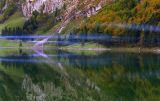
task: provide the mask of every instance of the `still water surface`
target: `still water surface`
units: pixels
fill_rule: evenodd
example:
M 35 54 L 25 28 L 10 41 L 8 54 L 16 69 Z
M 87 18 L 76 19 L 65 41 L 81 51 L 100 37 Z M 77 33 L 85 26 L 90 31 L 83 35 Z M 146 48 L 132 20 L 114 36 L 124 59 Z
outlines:
M 21 50 L 20 52 L 11 52 L 0 56 L 0 101 L 135 101 L 139 100 L 160 101 L 160 54 L 144 53 L 139 54 L 135 53 L 118 53 L 106 52 L 95 55 L 88 55 L 84 53 L 79 54 L 73 53 L 57 50 L 48 50 L 45 52 L 48 57 L 43 57 L 39 55 L 34 52 L 29 52 Z

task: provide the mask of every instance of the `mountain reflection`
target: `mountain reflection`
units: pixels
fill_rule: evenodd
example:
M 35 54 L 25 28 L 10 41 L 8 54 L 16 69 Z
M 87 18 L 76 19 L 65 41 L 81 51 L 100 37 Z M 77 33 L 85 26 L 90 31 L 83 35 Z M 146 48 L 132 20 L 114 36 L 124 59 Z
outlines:
M 28 56 L 28 54 L 19 54 L 17 55 L 10 55 L 2 57 L 1 58 L 1 64 L 6 67 L 12 67 L 10 66 L 18 67 L 22 67 L 28 64 L 25 62 L 26 59 L 26 61 L 32 58 L 33 57 Z M 24 61 L 22 61 L 23 59 Z
M 50 50 L 47 54 L 48 58 L 44 58 L 38 55 L 39 54 L 21 52 L 17 54 L 13 54 L 0 57 L 1 62 L 0 67 L 0 100 L 11 101 L 47 101 L 62 101 L 67 100 L 69 101 L 74 100 L 91 101 L 89 100 L 97 101 L 116 100 L 117 97 L 122 99 L 120 100 L 130 100 L 145 99 L 145 97 L 153 97 L 157 96 L 160 92 L 159 88 L 160 80 L 160 55 L 148 53 L 143 53 L 139 54 L 135 53 L 117 53 L 107 52 L 95 55 L 81 54 L 73 53 L 62 51 L 55 50 L 57 51 Z M 64 68 L 58 68 L 62 66 Z

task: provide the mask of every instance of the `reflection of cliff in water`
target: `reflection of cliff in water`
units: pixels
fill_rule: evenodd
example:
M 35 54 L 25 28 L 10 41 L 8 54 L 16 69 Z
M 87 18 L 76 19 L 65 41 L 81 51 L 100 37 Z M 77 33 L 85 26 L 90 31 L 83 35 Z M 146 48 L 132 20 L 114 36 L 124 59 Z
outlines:
M 34 59 L 36 58 L 26 54 L 22 54 L 18 55 L 14 55 L 6 56 L 1 58 L 1 63 L 3 67 L 4 65 L 6 69 L 11 69 L 15 68 L 19 69 L 23 69 L 24 73 L 25 74 L 21 77 L 18 77 L 18 83 L 17 81 L 16 83 L 13 78 L 9 79 L 9 81 L 4 81 L 6 82 L 5 84 L 6 88 L 7 86 L 10 90 L 15 91 L 18 89 L 19 89 L 17 95 L 25 97 L 22 99 L 28 99 L 25 101 L 39 101 L 41 98 L 41 101 L 52 101 L 53 99 L 56 100 L 66 100 L 64 99 L 73 100 L 78 100 L 80 96 L 82 100 L 93 99 L 97 99 L 101 96 L 99 95 L 98 94 L 99 88 L 95 83 L 90 81 L 89 78 L 81 78 L 77 79 L 65 74 L 63 71 L 57 70 L 54 67 L 53 69 L 54 66 L 51 67 L 44 63 L 34 63 L 22 62 L 4 61 L 7 60 L 20 60 L 24 59 L 28 60 L 30 59 Z M 12 83 L 14 88 L 10 88 L 9 87 L 10 85 Z M 14 96 L 14 92 L 12 95 L 8 95 L 11 97 Z M 98 95 L 96 96 L 98 97 L 94 97 L 94 94 Z M 6 77 L 11 75 L 7 75 L 3 77 Z M 6 96 L 6 94 L 2 95 L 5 96 Z M 15 85 L 13 83 L 14 81 L 15 83 Z M 3 90 L 6 91 L 6 90 L 7 89 Z M 1 83 L 0 85 L 1 87 Z M 83 95 L 82 93 L 83 91 Z
M 1 57 L 1 64 L 3 68 L 4 66 L 4 70 L 0 71 L 0 100 L 11 101 L 17 101 L 17 99 L 27 101 L 39 101 L 40 98 L 43 101 L 53 101 L 50 99 L 59 100 L 66 100 L 70 101 L 73 100 L 77 101 L 80 100 L 84 101 L 89 100 L 105 101 L 106 98 L 110 99 L 120 97 L 123 99 L 127 99 L 131 101 L 130 99 L 136 100 L 138 96 L 139 97 L 145 97 L 146 93 L 147 94 L 157 95 L 153 92 L 160 92 L 159 88 L 160 80 L 159 81 L 160 73 L 160 56 L 156 54 L 150 54 L 120 53 L 111 53 L 109 52 L 96 55 L 77 54 L 65 52 L 58 51 L 58 52 L 48 54 L 50 60 L 48 60 L 36 55 L 26 54 L 10 55 Z M 53 60 L 54 61 L 60 62 L 65 68 L 62 69 L 56 68 L 56 65 L 52 64 Z M 14 74 L 22 72 L 21 75 L 11 75 L 13 74 L 7 71 L 18 70 Z M 42 60 L 46 60 L 50 62 L 41 62 Z M 123 92 L 128 92 L 128 95 L 124 94 Z M 20 96 L 15 96 L 15 94 L 18 95 Z
M 0 71 L 0 101 L 21 101 L 19 100 L 24 99 L 25 101 L 24 94 L 19 88 L 20 86 L 20 82 L 15 80 L 16 79 L 12 79 L 15 78 L 10 76 L 12 75 L 9 75 L 6 73 L 2 71 Z
M 70 53 L 70 55 L 58 58 L 60 59 L 58 60 L 65 64 L 70 66 L 71 64 L 73 67 L 86 69 L 89 68 L 97 68 L 107 67 L 111 67 L 116 64 L 126 68 L 134 69 L 136 70 L 143 66 L 145 69 L 150 68 L 155 68 L 155 69 L 160 67 L 160 55 L 155 54 L 141 53 L 143 54 L 129 53 L 118 53 L 106 52 L 108 53 L 103 53 L 99 55 L 92 55 L 94 56 L 81 54 L 79 55 Z
M 66 77 L 63 75 L 60 76 L 58 80 L 59 82 L 60 80 L 60 84 L 55 83 L 58 81 L 47 81 L 40 82 L 40 81 L 35 83 L 33 82 L 31 77 L 27 75 L 26 75 L 23 80 L 22 85 L 22 89 L 25 93 L 28 100 L 29 101 L 61 101 L 65 100 L 72 101 L 72 100 L 77 101 L 79 100 L 79 97 L 81 97 L 81 100 L 84 101 L 88 100 L 89 99 L 94 99 L 96 100 L 101 99 L 100 93 L 100 89 L 95 83 L 90 81 L 89 79 L 85 79 L 79 78 L 79 80 L 75 80 L 74 78 L 70 77 Z M 96 94 L 96 96 L 93 95 Z M 83 91 L 83 95 L 82 93 Z

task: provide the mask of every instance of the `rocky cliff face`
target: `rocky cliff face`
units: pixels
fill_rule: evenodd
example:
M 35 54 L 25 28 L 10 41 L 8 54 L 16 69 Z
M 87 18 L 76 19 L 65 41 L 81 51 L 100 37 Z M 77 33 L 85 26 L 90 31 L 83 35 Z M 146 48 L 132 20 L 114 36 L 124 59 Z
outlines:
M 40 12 L 41 11 L 45 13 L 51 13 L 55 11 L 57 9 L 58 9 L 62 8 L 64 4 L 63 5 L 63 0 L 26 0 L 26 2 L 22 4 L 22 9 L 24 16 L 30 17 L 31 16 L 33 11 L 35 11 L 35 10 Z
M 72 14 L 70 13 L 74 11 L 78 12 L 87 10 L 94 6 L 95 7 L 97 7 L 99 9 L 104 5 L 106 1 L 113 1 L 111 0 L 27 0 L 22 4 L 22 8 L 23 14 L 24 16 L 29 17 L 33 14 L 31 13 L 36 10 L 40 12 L 41 11 L 43 11 L 43 13 L 51 13 L 55 11 L 56 9 L 60 9 L 65 6 L 66 8 L 65 12 L 64 12 L 65 14 L 63 15 L 67 15 Z
M 62 9 L 62 10 L 61 14 L 57 17 L 55 18 L 57 19 L 61 18 L 61 24 L 59 28 L 57 28 L 55 32 L 60 33 L 62 33 L 61 32 L 69 22 L 76 18 L 83 17 L 91 17 L 93 15 L 97 14 L 97 13 L 106 3 L 107 2 L 114 1 L 112 0 L 25 0 L 27 1 L 23 3 L 22 6 L 23 15 L 27 17 L 31 17 L 33 12 L 33 11 L 37 10 L 35 11 L 46 13 L 52 13 L 57 9 Z

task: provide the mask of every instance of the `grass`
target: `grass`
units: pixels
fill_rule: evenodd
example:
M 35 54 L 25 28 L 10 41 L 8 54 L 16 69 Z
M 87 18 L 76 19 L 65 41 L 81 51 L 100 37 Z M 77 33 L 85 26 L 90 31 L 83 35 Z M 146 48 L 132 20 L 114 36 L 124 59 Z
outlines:
M 71 52 L 78 53 L 82 53 L 90 55 L 95 55 L 93 54 L 101 53 L 105 51 L 114 52 L 120 52 L 135 53 L 158 53 L 157 50 L 160 50 L 160 48 L 158 47 L 149 47 L 151 48 L 146 47 L 140 48 L 142 47 L 111 47 L 109 48 L 99 44 L 90 42 L 91 43 L 85 43 L 84 45 L 80 44 L 75 44 L 67 46 L 61 47 L 60 49 Z
M 75 44 L 67 46 L 62 47 L 59 49 L 70 51 L 68 52 L 73 52 L 79 54 L 84 53 L 82 54 L 89 55 L 96 55 L 103 52 L 104 50 L 108 50 L 107 49 L 105 46 L 95 43 L 90 42 L 86 43 L 84 45 L 80 44 Z
M 33 44 L 25 42 L 22 42 L 22 47 L 19 47 L 19 42 L 14 40 L 12 40 L 0 39 L 0 56 L 4 56 L 12 54 L 19 54 L 20 52 L 25 53 L 33 53 L 34 51 L 30 48 L 34 45 Z
M 11 54 L 15 53 L 15 54 L 19 53 L 20 49 L 22 49 L 24 53 L 26 50 L 27 52 L 30 51 L 28 52 L 32 51 L 31 48 L 33 45 L 34 44 L 23 42 L 22 43 L 22 47 L 19 47 L 19 42 L 14 40 L 12 40 L 0 39 L 0 56 L 7 55 L 13 53 Z
M 112 52 L 124 52 L 137 53 L 142 53 L 140 52 L 147 53 L 156 53 L 156 51 L 154 51 L 160 49 L 159 47 L 149 47 L 151 48 L 147 47 L 142 47 L 144 48 L 138 47 L 113 47 L 115 48 L 111 48 Z
M 38 28 L 35 33 L 38 34 L 43 34 L 47 35 L 47 34 L 51 35 L 51 33 L 55 32 L 57 28 L 59 28 L 61 24 L 62 23 L 59 23 L 57 24 L 47 31 L 44 31 L 45 26 L 43 27 Z
M 19 47 L 19 43 L 20 45 L 19 41 L 15 40 L 10 40 L 4 39 L 0 39 L 0 47 Z M 22 42 L 22 47 L 27 47 L 25 48 L 30 47 L 33 45 L 31 44 L 32 43 Z
M 75 44 L 67 46 L 64 47 L 67 48 L 76 48 L 74 49 L 81 48 L 86 49 L 90 48 L 94 49 L 95 48 L 105 48 L 105 46 L 95 43 L 89 42 L 87 43 L 83 44 L 85 45 L 79 44 Z
M 46 32 L 48 33 L 52 33 L 56 31 L 58 27 L 59 28 L 61 24 L 62 23 L 59 23 L 57 24 L 51 28 L 51 29 Z
M 0 24 L 0 34 L 3 28 L 4 29 L 6 27 L 12 27 L 10 28 L 19 27 L 23 27 L 24 21 L 25 23 L 25 18 L 19 13 L 21 12 L 16 12 L 16 13 L 12 15 L 9 19 L 2 24 Z
M 78 27 L 83 20 L 79 18 L 79 19 L 74 20 L 69 23 L 63 30 L 62 32 L 63 34 L 67 34 L 73 31 L 74 28 Z

